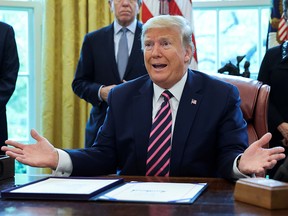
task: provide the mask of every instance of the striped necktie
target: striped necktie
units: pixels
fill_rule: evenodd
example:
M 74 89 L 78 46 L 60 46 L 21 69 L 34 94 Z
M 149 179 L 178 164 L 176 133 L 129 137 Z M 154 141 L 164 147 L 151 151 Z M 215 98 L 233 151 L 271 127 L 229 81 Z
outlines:
M 124 76 L 129 57 L 128 44 L 126 33 L 127 33 L 127 28 L 123 28 L 120 30 L 122 33 L 122 34 L 120 38 L 118 46 L 117 61 L 118 70 L 121 81 L 122 80 Z
M 170 164 L 171 141 L 172 133 L 172 114 L 170 106 L 169 101 L 173 96 L 167 89 L 162 94 L 164 100 L 162 104 L 153 121 L 151 130 L 150 135 L 148 149 L 147 153 L 146 170 L 146 176 L 169 176 Z

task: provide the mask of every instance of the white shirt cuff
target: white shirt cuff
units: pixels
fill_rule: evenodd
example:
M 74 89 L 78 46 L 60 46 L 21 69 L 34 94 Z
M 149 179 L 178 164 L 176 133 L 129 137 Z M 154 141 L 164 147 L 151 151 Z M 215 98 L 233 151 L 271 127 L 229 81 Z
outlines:
M 105 86 L 103 85 L 101 85 L 98 91 L 98 98 L 100 101 L 104 101 L 103 100 L 100 93 L 101 89 Z
M 59 159 L 59 161 L 57 167 L 55 171 L 53 169 L 52 175 L 62 177 L 69 177 L 71 174 L 73 169 L 73 165 L 70 157 L 68 153 L 63 150 L 59 149 L 55 149 L 58 151 Z
M 233 166 L 233 171 L 232 176 L 234 179 L 247 178 L 255 177 L 255 175 L 254 174 L 250 176 L 248 175 L 246 175 L 240 172 L 237 166 L 237 161 L 239 157 L 241 157 L 242 154 L 241 154 L 237 156 L 234 161 Z

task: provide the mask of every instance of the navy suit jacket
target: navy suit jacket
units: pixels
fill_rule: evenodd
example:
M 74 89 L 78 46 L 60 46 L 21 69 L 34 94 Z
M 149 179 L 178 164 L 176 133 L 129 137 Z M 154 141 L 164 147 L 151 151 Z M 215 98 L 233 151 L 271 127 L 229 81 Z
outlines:
M 288 41 L 286 41 L 282 44 L 268 49 L 262 61 L 258 76 L 258 80 L 262 82 L 271 86 L 271 90 L 269 98 L 268 123 L 269 130 L 272 134 L 272 141 L 274 140 L 279 142 L 278 144 L 282 145 L 280 141 L 284 138 L 277 128 L 280 124 L 284 122 L 288 122 L 288 84 L 287 86 L 288 78 L 288 57 L 287 53 L 288 49 Z M 278 145 L 270 145 L 273 147 Z
M 7 130 L 6 105 L 7 104 L 15 89 L 16 82 L 18 74 L 19 66 L 19 62 L 17 49 L 14 32 L 13 28 L 9 25 L 0 21 L 0 81 L 0 129 L 0 147 L 5 144 L 5 139 L 6 141 L 8 137 Z M 0 150 L 0 155 L 5 153 Z
M 248 147 L 247 125 L 241 112 L 239 92 L 235 86 L 213 78 L 206 74 L 200 72 L 188 70 L 188 76 L 179 104 L 173 133 L 170 172 L 170 176 L 216 177 L 231 178 L 232 168 L 235 158 Z M 91 176 L 115 173 L 117 172 L 122 175 L 145 175 L 146 169 L 146 155 L 152 120 L 152 108 L 153 86 L 148 74 L 114 88 L 110 93 L 108 102 L 109 106 L 104 124 L 99 131 L 95 144 L 91 148 L 78 150 L 66 150 L 72 159 L 73 167 L 72 175 L 81 176 Z M 194 103 L 190 103 L 193 98 Z
M 113 23 L 111 25 L 90 33 L 85 36 L 77 68 L 74 79 L 72 83 L 72 87 L 75 94 L 93 105 L 90 115 L 90 118 L 86 126 L 86 137 L 85 146 L 87 147 L 93 144 L 99 128 L 103 123 L 106 113 L 107 107 L 107 103 L 99 100 L 98 95 L 99 88 L 103 85 L 107 86 L 114 84 L 119 84 L 123 81 L 120 78 L 115 57 L 114 40 L 114 32 Z M 148 73 L 147 72 L 144 63 L 143 53 L 141 49 L 141 37 L 142 24 L 138 21 L 137 23 L 134 40 L 127 67 L 123 80 L 130 80 Z

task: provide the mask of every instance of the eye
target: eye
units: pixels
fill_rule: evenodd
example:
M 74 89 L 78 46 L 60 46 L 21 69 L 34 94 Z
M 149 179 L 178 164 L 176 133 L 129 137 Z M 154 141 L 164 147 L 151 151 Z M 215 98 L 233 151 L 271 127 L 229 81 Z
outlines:
M 170 42 L 165 40 L 166 41 L 162 41 L 161 44 L 161 46 L 164 48 L 169 48 L 171 43 Z
M 145 50 L 151 50 L 153 47 L 153 43 L 151 42 L 145 42 L 144 45 Z

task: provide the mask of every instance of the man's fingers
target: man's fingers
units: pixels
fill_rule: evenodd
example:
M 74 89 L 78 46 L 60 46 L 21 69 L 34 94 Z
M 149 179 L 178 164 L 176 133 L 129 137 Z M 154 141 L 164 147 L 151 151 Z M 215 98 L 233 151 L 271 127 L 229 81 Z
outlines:
M 7 140 L 4 142 L 8 145 L 18 148 L 23 149 L 23 148 L 25 145 L 15 141 L 11 140 Z M 31 133 L 32 138 L 36 140 L 36 141 L 40 141 L 44 139 L 46 139 L 40 135 L 39 134 L 34 128 L 33 130 L 32 128 Z
M 23 149 L 24 145 L 18 142 L 11 140 L 6 140 L 5 143 L 6 144 L 14 147 L 17 148 Z M 8 149 L 5 145 L 3 148 L 3 150 L 6 149 L 4 150 L 9 150 L 9 147 Z
M 15 154 L 22 155 L 23 153 L 22 149 L 18 148 L 11 148 L 7 147 L 7 151 L 12 152 Z
M 274 147 L 269 149 L 270 156 L 271 155 L 278 154 L 286 152 L 285 151 L 285 149 L 283 147 L 279 146 L 278 147 Z
M 273 160 L 271 161 L 266 163 L 264 166 L 265 169 L 271 169 L 276 165 L 277 161 L 278 160 Z
M 284 159 L 286 157 L 284 153 L 276 153 L 278 154 L 274 154 L 270 155 L 269 160 L 269 161 L 276 160 L 276 161 Z
M 17 158 L 21 157 L 22 154 L 20 152 L 20 154 L 16 152 L 14 152 L 14 148 L 12 152 L 11 150 L 11 148 L 10 150 L 6 151 L 6 155 L 16 159 L 17 161 L 18 159 Z
M 257 141 L 256 142 L 259 147 L 262 147 L 268 143 L 272 137 L 272 134 L 268 132 L 268 133 L 265 134 Z
M 46 139 L 40 135 L 34 128 L 33 130 L 32 128 L 31 133 L 32 138 L 36 140 L 37 141 L 42 141 L 40 140 Z

